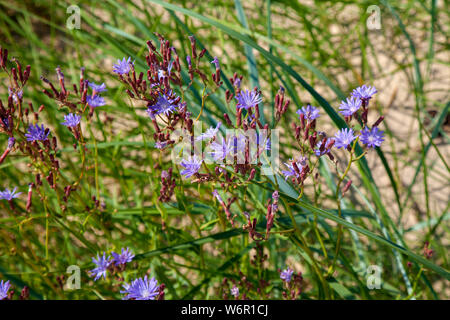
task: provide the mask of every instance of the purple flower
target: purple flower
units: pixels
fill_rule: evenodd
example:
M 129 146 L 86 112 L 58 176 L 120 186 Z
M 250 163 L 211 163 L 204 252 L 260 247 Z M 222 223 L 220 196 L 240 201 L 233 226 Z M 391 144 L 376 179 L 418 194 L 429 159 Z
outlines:
M 13 99 L 13 101 L 16 105 L 19 101 L 20 100 L 22 100 L 23 96 L 23 90 L 17 90 L 10 87 L 8 89 L 9 97 L 10 95 Z
M 25 137 L 27 137 L 27 141 L 33 141 L 40 140 L 42 141 L 47 140 L 48 134 L 49 136 L 49 131 L 45 132 L 46 130 L 43 125 L 40 127 L 36 124 L 35 126 L 31 125 L 29 126 L 27 134 L 25 134 Z
M 224 160 L 227 156 L 229 153 L 233 153 L 234 147 L 233 143 L 234 139 L 230 138 L 227 143 L 226 139 L 222 138 L 222 142 L 220 143 L 219 143 L 215 141 L 210 146 L 213 151 L 209 153 L 213 158 L 215 161 Z
M 231 296 L 232 294 L 235 298 L 239 297 L 239 288 L 234 285 L 233 286 L 231 289 Z
M 264 150 L 271 150 L 271 143 L 270 138 L 267 137 L 267 133 L 266 132 L 263 132 L 259 133 L 255 133 L 256 140 L 256 144 L 260 147 L 263 143 L 264 145 Z
M 288 170 L 282 170 L 282 174 L 285 176 L 285 180 L 286 180 L 290 177 L 293 176 L 297 178 L 301 177 L 300 176 L 296 171 L 293 165 L 294 164 L 284 163 Z M 301 172 L 303 167 L 301 161 L 297 161 L 295 162 L 299 170 L 299 172 Z M 288 160 L 292 163 L 293 161 L 294 163 L 293 159 Z
M 186 179 L 198 172 L 200 168 L 203 161 L 202 159 L 198 159 L 196 155 L 193 156 L 189 156 L 188 159 L 183 159 L 180 164 L 181 166 L 185 168 L 185 169 L 180 172 L 182 175 L 186 175 Z
M 218 122 L 216 126 L 216 128 L 211 127 L 207 129 L 207 131 L 196 138 L 196 141 L 204 140 L 209 139 L 211 139 L 215 137 L 222 123 L 220 122 Z
M 16 193 L 17 187 L 15 187 L 12 191 L 7 188 L 3 191 L 0 191 L 0 199 L 11 201 L 13 198 L 17 198 L 22 192 L 20 192 Z
M 359 110 L 361 106 L 362 102 L 361 100 L 354 97 L 350 97 L 352 98 L 347 98 L 346 101 L 341 101 L 341 104 L 339 108 L 340 110 L 339 112 L 345 116 L 351 116 Z
M 14 147 L 15 143 L 15 138 L 13 137 L 9 137 L 8 140 L 8 145 L 7 147 L 8 149 L 12 149 Z
M 366 127 L 361 132 L 361 134 L 360 139 L 362 143 L 367 145 L 367 146 L 372 148 L 379 147 L 384 140 L 383 137 L 383 131 L 379 130 L 378 127 L 375 127 L 370 130 Z
M 187 54 L 186 60 L 188 64 L 188 67 L 191 68 L 192 64 L 191 57 L 188 55 Z
M 162 69 L 162 68 L 158 70 L 158 79 L 161 80 L 161 79 L 166 77 L 170 77 L 172 66 L 173 68 L 173 61 L 170 61 L 168 65 L 168 66 L 167 70 Z
M 104 106 L 106 103 L 103 97 L 102 97 L 98 95 L 93 95 L 95 96 L 88 95 L 86 98 L 87 102 L 90 107 L 97 107 Z
M 163 141 L 165 142 L 157 141 L 155 144 L 155 148 L 160 149 L 162 149 L 166 147 L 167 146 L 167 142 Z
M 65 122 L 62 122 L 63 125 L 69 127 L 75 127 L 79 124 L 81 120 L 81 116 L 70 113 L 70 114 L 64 116 L 64 118 Z
M 0 281 L 0 300 L 3 300 L 7 298 L 8 296 L 8 292 L 10 288 L 10 281 L 6 281 L 5 283 L 2 279 L 2 281 Z
M 125 263 L 131 262 L 135 255 L 128 249 L 130 248 L 122 248 L 120 254 L 113 252 L 111 253 L 113 257 L 112 263 L 113 263 L 116 265 L 127 264 Z
M 97 255 L 97 259 L 96 260 L 93 256 L 92 261 L 97 267 L 89 271 L 95 275 L 94 281 L 98 280 L 102 275 L 105 280 L 106 278 L 106 273 L 108 268 L 111 264 L 112 263 L 111 258 L 109 255 L 106 259 L 106 253 L 104 252 L 102 257 L 100 257 L 98 253 Z
M 338 149 L 341 148 L 346 148 L 356 137 L 354 134 L 353 129 L 349 128 L 345 128 L 338 131 L 335 135 L 335 139 L 336 143 L 335 144 Z
M 113 72 L 114 72 L 120 75 L 122 74 L 126 74 L 130 73 L 132 61 L 131 63 L 131 57 L 128 57 L 127 61 L 126 59 L 125 61 L 125 56 L 122 60 L 118 59 L 116 64 L 114 65 L 113 66 Z
M 151 105 L 148 106 L 147 113 L 150 115 L 151 112 L 154 116 L 155 115 L 163 113 L 167 116 L 175 111 L 178 106 L 175 102 L 178 98 L 171 98 L 172 92 L 173 91 L 169 91 L 167 94 L 159 95 L 158 99 L 155 104 Z
M 106 86 L 103 82 L 101 85 L 98 85 L 93 82 L 89 82 L 89 87 L 91 87 L 93 91 L 96 91 L 94 92 L 99 93 L 107 91 Z
M 139 300 L 154 300 L 159 293 L 159 288 L 157 280 L 153 277 L 149 281 L 146 275 L 144 278 L 145 279 L 139 278 L 135 280 L 130 284 L 125 283 L 123 286 L 125 290 L 119 292 L 125 294 L 124 300 L 132 299 Z
M 377 91 L 375 87 L 363 85 L 353 90 L 352 95 L 353 97 L 358 98 L 365 100 L 369 100 Z
M 327 149 L 327 145 L 332 142 L 333 139 L 328 139 L 326 142 L 326 144 L 322 151 L 321 150 L 322 144 L 322 140 L 321 140 L 316 144 L 316 148 L 314 150 L 316 156 L 319 157 L 324 155 L 330 152 L 331 151 Z
M 215 59 L 210 62 L 214 64 L 216 69 L 220 69 L 220 65 L 219 62 L 218 57 L 214 57 L 214 58 Z
M 294 271 L 289 267 L 287 269 L 283 270 L 280 274 L 280 278 L 285 281 L 288 282 L 292 281 L 291 280 L 292 275 Z
M 237 77 L 234 82 L 233 84 L 236 88 L 240 88 L 241 86 L 241 79 L 238 77 Z
M 309 105 L 305 106 L 307 107 L 303 107 L 295 112 L 299 115 L 303 114 L 306 120 L 311 121 L 312 121 L 320 116 L 319 113 L 319 109 L 313 106 Z
M 239 108 L 243 108 L 248 109 L 254 107 L 258 104 L 262 102 L 262 98 L 261 98 L 259 93 L 255 91 L 244 90 L 246 91 L 240 91 L 240 92 L 235 98 L 238 100 L 237 105 Z

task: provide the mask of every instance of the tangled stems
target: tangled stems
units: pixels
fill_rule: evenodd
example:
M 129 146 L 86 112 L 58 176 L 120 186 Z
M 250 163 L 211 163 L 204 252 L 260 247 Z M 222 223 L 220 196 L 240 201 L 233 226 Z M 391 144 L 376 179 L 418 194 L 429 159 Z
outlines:
M 336 188 L 335 197 L 338 210 L 338 214 L 339 218 L 342 218 L 341 203 L 340 195 L 341 189 L 341 185 L 348 173 L 351 167 L 352 163 L 361 159 L 366 154 L 366 150 L 358 157 L 354 158 L 355 149 L 359 139 L 359 135 L 354 141 L 350 153 L 350 158 L 347 166 L 344 172 L 338 181 Z M 336 251 L 331 265 L 328 270 L 327 277 L 329 277 L 333 274 L 337 260 L 337 258 L 339 255 L 341 247 L 341 243 L 343 231 L 343 227 L 342 224 L 339 224 L 338 231 L 336 246 Z
M 291 209 L 288 203 L 283 199 L 283 203 L 290 218 L 295 231 L 295 233 L 298 237 L 299 241 L 292 236 L 291 237 L 299 246 L 308 256 L 312 262 L 312 266 L 314 269 L 320 281 L 321 282 L 327 298 L 332 298 L 329 290 L 329 286 L 322 274 L 311 251 L 308 246 L 306 241 L 301 232 L 294 217 Z

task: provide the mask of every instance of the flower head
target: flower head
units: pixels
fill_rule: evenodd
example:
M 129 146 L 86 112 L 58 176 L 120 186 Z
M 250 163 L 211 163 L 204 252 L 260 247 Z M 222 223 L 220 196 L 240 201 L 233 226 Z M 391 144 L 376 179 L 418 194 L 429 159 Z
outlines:
M 231 289 L 231 296 L 232 294 L 235 298 L 239 297 L 239 288 L 234 285 L 233 286 Z
M 341 148 L 346 148 L 352 141 L 356 139 L 353 129 L 349 128 L 343 128 L 335 134 L 335 144 L 338 149 Z
M 367 101 L 372 98 L 372 97 L 377 91 L 375 87 L 363 85 L 353 90 L 352 95 L 354 97 L 363 100 Z
M 105 280 L 106 278 L 106 273 L 108 268 L 111 264 L 112 263 L 111 258 L 110 256 L 106 257 L 106 253 L 104 251 L 103 256 L 100 257 L 98 253 L 97 255 L 97 259 L 96 260 L 93 256 L 92 261 L 97 267 L 89 271 L 95 276 L 94 281 L 98 280 L 102 275 Z
M 0 199 L 11 201 L 13 199 L 18 197 L 22 192 L 20 192 L 16 193 L 17 187 L 15 187 L 12 191 L 7 188 L 3 191 L 0 191 Z
M 199 171 L 200 168 L 203 161 L 202 159 L 198 159 L 196 155 L 192 156 L 189 156 L 188 159 L 183 159 L 180 164 L 181 166 L 185 168 L 185 169 L 181 171 L 181 175 L 186 175 L 186 179 L 190 177 Z
M 114 265 L 118 265 L 125 264 L 131 262 L 135 255 L 128 249 L 130 248 L 122 248 L 120 254 L 113 252 L 111 253 L 113 257 L 112 263 L 116 264 Z
M 288 282 L 292 281 L 291 280 L 292 275 L 294 271 L 289 267 L 287 269 L 283 270 L 280 274 L 280 278 L 285 281 Z
M 216 128 L 211 127 L 207 129 L 207 131 L 196 138 L 196 141 L 204 140 L 209 139 L 211 139 L 215 137 L 222 123 L 220 122 L 218 122 L 216 126 Z
M 79 124 L 81 120 L 81 116 L 70 113 L 70 114 L 64 116 L 64 120 L 66 120 L 60 124 L 63 124 L 64 126 L 71 127 L 75 127 Z
M 353 97 L 349 98 L 347 98 L 346 101 L 341 101 L 340 108 L 339 106 L 340 111 L 339 112 L 345 116 L 351 116 L 359 110 L 361 106 L 362 102 L 360 99 Z
M 2 281 L 0 281 L 0 300 L 3 300 L 7 298 L 8 296 L 8 292 L 10 288 L 10 281 L 6 281 L 5 283 L 2 279 Z
M 383 135 L 383 131 L 379 130 L 378 127 L 373 127 L 371 130 L 366 127 L 361 132 L 361 134 L 360 139 L 362 143 L 367 145 L 367 146 L 372 148 L 379 147 L 384 140 Z
M 15 138 L 13 137 L 9 137 L 8 140 L 8 145 L 7 147 L 8 149 L 12 149 L 14 147 L 15 143 Z
M 124 74 L 128 74 L 130 72 L 132 63 L 131 61 L 131 57 L 128 57 L 127 61 L 125 57 L 122 60 L 118 59 L 116 64 L 114 65 L 113 66 L 113 72 L 114 72 L 120 75 Z
M 222 142 L 220 144 L 216 141 L 213 142 L 210 146 L 213 151 L 209 153 L 213 158 L 216 161 L 220 161 L 225 159 L 228 155 L 228 154 L 233 153 L 234 149 L 234 140 L 236 139 L 230 138 L 227 142 L 226 139 L 222 138 Z
M 235 97 L 237 100 L 237 107 L 242 108 L 248 109 L 254 107 L 258 104 L 262 102 L 262 98 L 261 98 L 259 93 L 255 91 L 252 91 L 247 90 L 243 91 L 239 91 L 241 92 Z
M 155 148 L 159 149 L 163 149 L 167 146 L 167 142 L 166 141 L 160 142 L 162 141 L 157 141 L 155 144 Z
M 9 96 L 11 96 L 13 100 L 13 102 L 17 104 L 20 101 L 18 100 L 22 100 L 23 96 L 23 91 L 22 89 L 18 90 L 14 89 L 10 87 L 8 89 Z
M 171 98 L 172 93 L 170 90 L 168 93 L 164 94 L 160 94 L 157 100 L 153 105 L 149 105 L 147 111 L 148 114 L 153 113 L 151 114 L 155 115 L 163 113 L 167 116 L 175 111 L 178 106 L 175 102 L 177 101 L 177 98 Z
M 158 70 L 158 79 L 161 80 L 161 79 L 166 77 L 170 77 L 172 66 L 173 68 L 173 61 L 170 61 L 168 65 L 168 66 L 167 70 L 162 69 L 162 68 Z
M 40 140 L 42 141 L 47 140 L 48 134 L 49 136 L 49 132 L 48 130 L 46 134 L 46 130 L 43 125 L 40 127 L 36 124 L 35 126 L 31 125 L 29 126 L 27 134 L 25 134 L 25 136 L 27 139 L 27 141 L 33 141 Z
M 303 107 L 295 112 L 299 115 L 303 114 L 306 120 L 311 121 L 312 121 L 320 116 L 319 113 L 319 109 L 313 106 L 309 105 L 305 106 L 307 107 Z
M 93 95 L 88 95 L 86 98 L 86 100 L 89 106 L 92 107 L 97 107 L 104 106 L 106 103 L 103 97 L 102 97 L 98 95 L 91 96 Z
M 105 83 L 103 83 L 100 85 L 98 85 L 93 82 L 89 82 L 89 87 L 91 87 L 93 91 L 96 91 L 94 92 L 99 93 L 107 91 Z
M 293 159 L 288 160 L 293 164 L 284 163 L 288 170 L 282 170 L 282 174 L 285 176 L 285 180 L 286 180 L 290 177 L 293 176 L 297 178 L 301 177 L 300 176 L 300 174 L 296 172 L 293 163 L 294 163 Z M 295 161 L 296 164 L 299 170 L 299 172 L 301 172 L 303 167 L 301 161 Z
M 219 62 L 218 57 L 214 57 L 214 60 L 211 61 L 212 64 L 214 64 L 216 69 L 220 69 L 220 65 Z
M 127 299 L 142 300 L 154 300 L 159 293 L 159 288 L 157 280 L 154 277 L 149 280 L 146 275 L 144 278 L 145 279 L 139 278 L 135 280 L 130 284 L 125 283 L 123 286 L 125 290 L 120 292 L 121 293 L 125 294 L 125 297 L 122 299 L 129 300 Z
M 318 157 L 322 156 L 330 152 L 330 151 L 327 147 L 327 145 L 333 141 L 333 139 L 328 139 L 325 146 L 322 148 L 322 140 L 321 140 L 316 144 L 316 148 L 314 150 L 315 155 Z M 322 149 L 322 151 L 320 150 Z

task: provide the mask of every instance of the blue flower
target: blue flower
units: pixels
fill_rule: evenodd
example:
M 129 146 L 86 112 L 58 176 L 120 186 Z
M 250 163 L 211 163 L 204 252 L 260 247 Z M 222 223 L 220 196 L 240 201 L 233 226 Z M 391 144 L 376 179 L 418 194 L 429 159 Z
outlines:
M 339 108 L 340 110 L 339 112 L 345 116 L 351 116 L 359 110 L 361 106 L 362 102 L 361 100 L 354 97 L 350 97 L 352 98 L 347 98 L 346 101 L 341 101 L 341 104 Z
M 207 129 L 207 131 L 196 138 L 196 141 L 204 140 L 209 139 L 211 139 L 215 137 L 222 123 L 220 122 L 218 122 L 216 126 L 216 128 L 211 127 Z
M 120 75 L 122 74 L 126 74 L 130 73 L 132 61 L 131 63 L 131 57 L 128 57 L 127 61 L 125 57 L 122 60 L 118 59 L 116 64 L 114 65 L 113 66 L 113 72 L 114 72 Z
M 234 285 L 233 286 L 231 289 L 231 296 L 232 294 L 235 298 L 239 297 L 239 288 Z
M 331 143 L 332 139 L 328 139 L 326 142 L 326 144 L 322 151 L 320 150 L 322 146 L 322 140 L 321 140 L 316 144 L 316 148 L 314 150 L 315 155 L 318 157 L 322 156 L 330 152 L 327 147 L 328 144 Z
M 0 300 L 3 300 L 7 298 L 8 296 L 8 292 L 10 288 L 10 281 L 6 281 L 5 283 L 2 279 L 2 281 L 0 281 Z
M 171 98 L 172 92 L 173 91 L 169 91 L 167 94 L 163 94 L 163 95 L 160 94 L 155 104 L 151 105 L 148 106 L 147 112 L 151 117 L 151 114 L 155 115 L 163 113 L 167 116 L 175 111 L 178 106 L 175 102 L 178 98 Z
M 168 66 L 167 70 L 162 69 L 162 68 L 158 70 L 158 76 L 159 82 L 162 78 L 169 77 L 170 77 L 172 66 L 173 68 L 173 61 L 170 61 L 168 65 Z
M 357 88 L 353 90 L 352 95 L 354 97 L 363 100 L 367 101 L 372 98 L 372 97 L 377 91 L 375 87 L 363 85 L 363 86 Z
M 211 61 L 212 64 L 214 64 L 216 69 L 220 69 L 220 65 L 219 62 L 218 57 L 214 57 L 214 60 Z
M 0 201 L 1 199 L 10 201 L 11 200 L 14 198 L 16 198 L 23 192 L 20 192 L 16 193 L 17 187 L 15 187 L 12 191 L 7 188 L 2 192 L 0 190 Z
M 70 113 L 70 114 L 64 116 L 64 120 L 66 120 L 60 124 L 63 124 L 64 126 L 71 127 L 75 127 L 79 124 L 81 120 L 81 116 Z
M 336 143 L 335 144 L 338 149 L 341 148 L 346 148 L 352 141 L 356 139 L 356 137 L 354 134 L 353 130 L 350 128 L 345 128 L 338 131 L 335 135 L 335 139 Z
M 8 145 L 7 147 L 8 149 L 12 149 L 14 147 L 15 143 L 15 138 L 13 137 L 9 137 L 8 140 Z
M 213 157 L 214 161 L 224 160 L 227 156 L 228 154 L 233 153 L 234 149 L 234 140 L 236 139 L 230 138 L 227 143 L 226 139 L 222 138 L 222 142 L 220 143 L 219 143 L 215 141 L 210 145 L 210 147 L 213 151 L 209 154 Z
M 94 92 L 99 93 L 107 91 L 105 83 L 103 83 L 100 85 L 98 85 L 93 82 L 89 82 L 89 87 L 91 87 L 93 91 L 96 91 Z
M 100 95 L 96 95 L 92 96 L 90 95 L 86 97 L 87 102 L 90 107 L 97 107 L 104 106 L 106 103 L 103 97 L 99 96 Z
M 313 106 L 309 105 L 305 106 L 307 107 L 303 107 L 295 112 L 299 115 L 303 114 L 305 118 L 305 120 L 312 121 L 320 116 L 319 113 L 319 109 Z
M 192 156 L 189 156 L 188 159 L 183 159 L 180 164 L 181 166 L 185 168 L 185 169 L 181 171 L 181 175 L 186 175 L 186 179 L 190 177 L 199 171 L 200 168 L 203 161 L 202 159 L 198 159 L 196 155 Z
M 362 143 L 367 145 L 367 146 L 372 148 L 379 147 L 384 140 L 383 137 L 383 131 L 379 130 L 378 127 L 375 127 L 370 130 L 366 127 L 361 132 L 361 134 L 360 139 Z
M 286 180 L 290 177 L 293 176 L 297 178 L 301 177 L 300 176 L 296 171 L 293 164 L 285 163 L 284 163 L 288 170 L 282 170 L 282 174 L 285 176 L 285 180 Z M 303 167 L 301 161 L 297 161 L 295 162 L 299 170 L 299 172 L 301 172 Z M 292 163 L 294 162 L 293 159 L 288 160 Z
M 125 290 L 119 292 L 125 295 L 123 299 L 126 300 L 130 299 L 139 300 L 154 300 L 159 293 L 159 288 L 157 280 L 153 277 L 149 281 L 146 275 L 144 279 L 140 278 L 136 279 L 130 284 L 125 283 L 123 286 Z
M 166 141 L 160 142 L 162 141 L 157 141 L 155 144 L 155 148 L 159 149 L 163 149 L 167 146 L 167 142 Z
M 242 108 L 248 109 L 254 107 L 258 104 L 262 102 L 262 98 L 261 98 L 259 93 L 255 91 L 252 91 L 247 90 L 243 91 L 239 91 L 241 92 L 235 97 L 237 100 L 237 107 Z
M 94 281 L 98 280 L 102 275 L 105 280 L 106 278 L 106 273 L 108 268 L 111 264 L 112 263 L 111 258 L 110 256 L 106 257 L 106 253 L 104 252 L 102 257 L 100 257 L 97 253 L 97 258 L 96 260 L 93 256 L 92 261 L 97 267 L 89 271 L 95 275 Z
M 115 253 L 117 252 L 112 252 L 113 259 L 112 262 L 116 265 L 127 264 L 125 263 L 131 262 L 135 255 L 128 249 L 130 248 L 122 248 L 121 250 L 121 254 Z
M 292 275 L 294 271 L 289 267 L 287 269 L 283 270 L 280 274 L 280 278 L 285 281 L 288 282 L 292 281 L 291 280 Z
M 27 139 L 27 141 L 31 141 L 40 140 L 42 141 L 47 140 L 48 134 L 49 136 L 49 132 L 48 130 L 46 134 L 43 124 L 40 128 L 37 124 L 35 126 L 31 125 L 29 126 L 27 134 L 25 134 L 25 136 Z

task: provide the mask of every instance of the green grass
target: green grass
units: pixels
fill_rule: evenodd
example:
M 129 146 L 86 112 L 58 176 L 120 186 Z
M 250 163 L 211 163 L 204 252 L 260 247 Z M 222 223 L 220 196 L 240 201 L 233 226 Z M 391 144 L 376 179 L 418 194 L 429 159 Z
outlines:
M 448 87 L 436 86 L 433 70 L 448 67 L 448 45 L 444 41 L 449 21 L 440 1 L 380 1 L 382 29 L 375 32 L 366 28 L 368 1 L 317 1 L 312 8 L 297 1 L 165 1 L 155 0 L 119 1 L 81 1 L 81 30 L 68 30 L 66 25 L 68 1 L 0 1 L 0 43 L 25 65 L 30 64 L 33 70 L 23 97 L 36 107 L 44 104 L 44 122 L 58 138 L 62 177 L 69 181 L 77 180 L 80 169 L 80 151 L 73 149 L 74 138 L 60 123 L 67 112 L 42 93 L 41 75 L 55 81 L 55 67 L 61 66 L 67 81 L 78 83 L 79 67 L 85 67 L 87 79 L 107 84 L 107 106 L 96 109 L 87 140 L 87 170 L 75 194 L 62 211 L 56 192 L 44 183 L 42 199 L 35 195 L 31 212 L 25 213 L 25 201 L 15 201 L 21 215 L 13 214 L 4 200 L 0 206 L 0 279 L 10 279 L 18 291 L 25 285 L 30 286 L 32 299 L 119 299 L 121 282 L 114 279 L 94 282 L 86 272 L 94 267 L 90 259 L 98 252 L 116 250 L 128 245 L 137 255 L 124 275 L 127 282 L 148 272 L 166 285 L 166 299 L 204 299 L 221 298 L 219 287 L 224 277 L 239 280 L 239 270 L 256 286 L 260 278 L 270 281 L 267 291 L 270 298 L 282 298 L 282 286 L 277 269 L 285 269 L 288 264 L 304 273 L 303 299 L 449 299 L 445 286 L 450 278 L 448 259 L 448 144 Z M 298 200 L 299 191 L 280 176 L 265 182 L 260 176 L 249 186 L 236 188 L 237 203 L 231 207 L 233 212 L 248 211 L 259 220 L 258 230 L 264 232 L 265 205 L 275 188 L 281 192 L 280 212 L 276 219 L 274 231 L 295 230 L 289 233 L 275 233 L 262 245 L 268 254 L 268 263 L 264 267 L 252 265 L 255 244 L 242 229 L 222 224 L 223 213 L 211 194 L 215 186 L 181 180 L 177 166 L 153 147 L 153 127 L 144 112 L 145 106 L 132 103 L 125 93 L 125 88 L 112 74 L 112 65 L 119 57 L 132 56 L 138 71 L 145 71 L 146 40 L 157 42 L 156 31 L 175 45 L 181 59 L 191 52 L 187 35 L 195 35 L 199 49 L 206 47 L 207 62 L 219 56 L 224 85 L 209 97 L 201 118 L 207 125 L 215 125 L 230 108 L 225 102 L 225 89 L 233 90 L 229 79 L 235 72 L 244 75 L 244 87 L 260 86 L 264 98 L 261 121 L 274 125 L 274 95 L 282 84 L 292 102 L 279 124 L 283 131 L 280 155 L 282 163 L 298 153 L 291 131 L 296 109 L 308 103 L 321 107 L 320 122 L 336 129 L 347 125 L 337 110 L 340 102 L 356 87 L 364 83 L 376 85 L 382 98 L 374 100 L 372 114 L 384 113 L 386 118 L 382 126 L 387 138 L 381 148 L 362 158 L 349 173 L 353 186 L 340 202 L 342 217 L 338 215 L 334 201 L 337 178 L 336 170 L 328 159 L 321 159 L 319 169 L 322 179 L 313 191 L 310 179 L 302 199 Z M 0 189 L 18 186 L 23 193 L 35 175 L 25 166 L 30 160 L 12 153 L 0 166 Z M 160 173 L 155 164 L 165 169 L 173 166 L 177 179 L 176 193 L 169 204 L 159 203 Z M 81 290 L 62 291 L 55 277 L 64 274 L 70 264 L 82 267 Z M 200 111 L 203 85 L 196 81 L 183 95 L 195 117 Z M 367 268 L 370 264 L 382 266 L 382 288 L 375 291 L 367 288 Z M 412 117 L 417 126 L 405 136 L 397 131 L 401 124 L 391 116 L 394 110 Z M 405 79 L 396 98 L 389 103 L 393 79 Z M 434 254 L 431 260 L 424 259 L 422 252 L 425 241 L 429 241 Z M 342 248 L 335 258 L 339 227 L 343 230 Z M 334 276 L 325 276 L 333 258 L 337 261 Z M 96 209 L 91 196 L 97 196 L 106 209 Z M 7 85 L 0 89 L 2 102 L 7 101 Z M 1 133 L 0 146 L 6 146 L 7 137 Z M 208 74 L 215 71 L 205 63 L 204 71 Z M 6 74 L 0 73 L 3 83 L 7 83 Z M 362 154 L 362 148 L 357 145 L 356 154 Z M 258 294 L 251 292 L 250 298 L 259 298 Z M 441 194 L 434 189 L 443 185 Z

